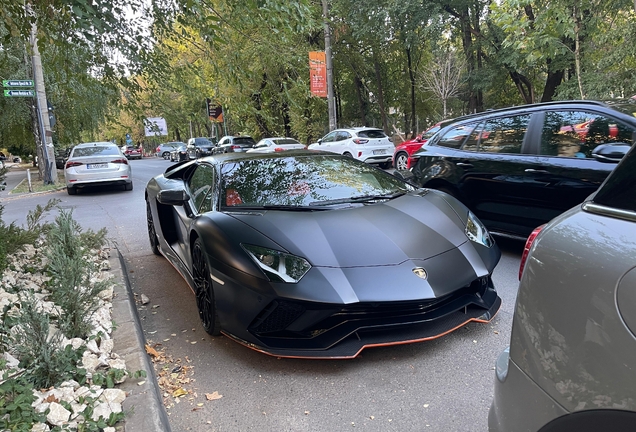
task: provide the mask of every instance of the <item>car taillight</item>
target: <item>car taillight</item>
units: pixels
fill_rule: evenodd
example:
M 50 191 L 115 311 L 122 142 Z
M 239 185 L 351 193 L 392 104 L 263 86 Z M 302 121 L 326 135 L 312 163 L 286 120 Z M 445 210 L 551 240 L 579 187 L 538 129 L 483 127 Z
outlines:
M 156 153 L 159 153 L 161 151 L 160 147 L 157 147 L 156 149 Z
M 540 231 L 545 227 L 545 224 L 534 229 L 527 239 L 524 248 L 520 264 L 519 273 L 518 277 L 520 281 L 521 279 L 527 258 L 532 245 Z
M 239 149 L 242 148 L 238 145 L 232 145 L 231 148 L 234 149 Z
M 68 161 L 65 166 L 65 168 L 76 167 L 74 166 L 79 166 L 84 165 L 80 162 L 72 161 Z
M 352 141 L 356 144 L 366 144 L 369 140 L 367 139 L 363 139 L 357 138 Z
M 116 159 L 111 161 L 111 163 L 118 164 L 128 164 L 128 160 L 124 158 L 122 159 Z
M 285 150 L 284 148 L 277 147 L 273 150 L 276 152 L 281 152 Z

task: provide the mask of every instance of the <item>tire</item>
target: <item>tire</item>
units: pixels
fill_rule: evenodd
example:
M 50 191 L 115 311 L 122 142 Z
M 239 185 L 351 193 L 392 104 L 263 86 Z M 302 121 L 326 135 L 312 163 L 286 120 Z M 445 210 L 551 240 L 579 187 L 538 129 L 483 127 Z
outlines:
M 347 152 L 346 151 L 343 155 L 350 158 L 353 158 L 353 155 L 351 153 Z
M 170 153 L 166 151 L 166 153 L 165 151 L 162 155 L 162 156 L 165 160 L 166 159 L 170 156 Z
M 128 191 L 132 191 L 133 189 L 133 184 L 132 182 L 130 183 L 126 183 L 124 186 L 124 190 Z
M 408 160 L 408 154 L 403 152 L 399 152 L 395 157 L 395 168 L 398 170 L 407 170 Z
M 76 195 L 77 193 L 77 188 L 69 186 L 67 186 L 67 193 L 70 195 Z
M 220 324 L 216 308 L 213 285 L 210 275 L 210 269 L 206 255 L 200 238 L 197 238 L 194 244 L 192 255 L 192 267 L 195 290 L 196 302 L 203 328 L 209 334 L 215 336 L 220 335 Z
M 157 237 L 153 218 L 150 205 L 148 201 L 146 201 L 147 217 L 147 227 L 151 249 L 154 255 L 162 256 L 159 249 L 159 242 Z

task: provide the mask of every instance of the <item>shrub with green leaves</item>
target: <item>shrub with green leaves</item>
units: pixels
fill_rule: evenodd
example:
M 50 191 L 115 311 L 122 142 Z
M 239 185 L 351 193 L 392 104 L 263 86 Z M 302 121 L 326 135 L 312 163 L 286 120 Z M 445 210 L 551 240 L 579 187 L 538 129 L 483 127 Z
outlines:
M 62 210 L 48 232 L 46 242 L 46 255 L 48 259 L 47 271 L 50 277 L 49 285 L 52 301 L 62 309 L 58 322 L 60 329 L 67 338 L 86 338 L 92 331 L 91 317 L 100 306 L 100 301 L 98 294 L 111 284 L 107 281 L 95 281 L 94 277 L 99 271 L 97 264 L 87 256 L 90 249 L 87 245 L 96 246 L 100 238 L 105 240 L 105 229 L 96 234 L 90 232 L 82 237 L 82 228 L 72 217 L 72 211 Z
M 15 253 L 25 245 L 34 243 L 48 229 L 49 225 L 41 223 L 42 218 L 50 211 L 59 204 L 60 199 L 51 199 L 44 207 L 37 205 L 35 209 L 27 214 L 27 228 L 22 228 L 13 222 L 8 225 L 3 221 L 2 217 L 4 210 L 4 206 L 0 205 L 0 277 L 2 277 L 3 273 L 7 266 L 7 257 Z
M 48 314 L 42 312 L 38 307 L 34 296 L 29 293 L 25 293 L 21 302 L 20 314 L 18 318 L 18 323 L 11 331 L 15 343 L 14 348 L 20 360 L 20 366 L 26 370 L 22 378 L 31 383 L 37 388 L 47 388 L 58 384 L 68 379 L 74 379 L 79 375 L 86 375 L 83 373 L 78 374 L 78 365 L 81 360 L 85 346 L 75 350 L 70 344 L 62 349 L 61 344 L 63 337 L 62 333 L 52 328 Z

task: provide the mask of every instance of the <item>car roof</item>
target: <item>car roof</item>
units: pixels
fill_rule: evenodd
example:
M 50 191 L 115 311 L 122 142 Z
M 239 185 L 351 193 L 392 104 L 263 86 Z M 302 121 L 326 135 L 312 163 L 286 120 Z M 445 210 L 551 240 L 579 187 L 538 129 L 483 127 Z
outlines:
M 88 142 L 86 143 L 81 143 L 76 145 L 75 147 L 89 147 L 99 145 L 106 145 L 118 147 L 120 147 L 116 144 L 109 142 Z

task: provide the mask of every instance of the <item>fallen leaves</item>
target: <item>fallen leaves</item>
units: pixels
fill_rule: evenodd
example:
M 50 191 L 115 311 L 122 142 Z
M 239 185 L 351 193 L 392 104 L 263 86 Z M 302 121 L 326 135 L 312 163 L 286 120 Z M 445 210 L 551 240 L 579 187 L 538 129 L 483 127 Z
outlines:
M 222 398 L 223 396 L 218 393 L 218 391 L 214 391 L 213 393 L 206 393 L 205 396 L 208 401 L 217 400 Z

